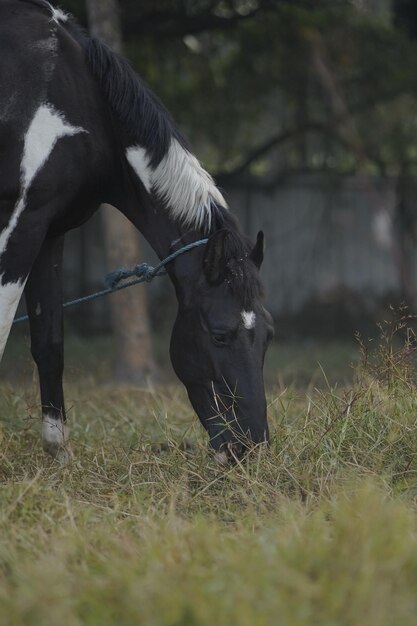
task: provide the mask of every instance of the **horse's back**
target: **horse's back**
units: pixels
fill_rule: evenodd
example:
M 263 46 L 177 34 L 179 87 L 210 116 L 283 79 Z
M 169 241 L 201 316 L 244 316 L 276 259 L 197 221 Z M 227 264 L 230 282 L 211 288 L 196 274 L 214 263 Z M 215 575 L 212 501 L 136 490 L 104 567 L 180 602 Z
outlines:
M 14 121 L 19 121 L 21 128 L 27 122 L 35 103 L 40 101 L 46 88 L 48 80 L 48 67 L 53 49 L 54 43 L 47 17 L 39 8 L 30 3 L 5 0 L 0 1 L 0 127 Z
M 66 110 L 79 117 L 83 114 L 82 107 L 96 106 L 97 89 L 87 67 L 84 52 L 81 47 L 67 31 L 64 24 L 53 20 L 51 11 L 45 3 L 34 0 L 0 0 L 0 124 L 16 119 L 22 128 L 29 121 L 36 107 L 45 102 L 55 100 L 52 104 L 58 108 L 62 106 Z M 84 110 L 84 121 L 86 117 Z
M 69 204 L 94 180 L 95 172 L 106 175 L 105 171 L 111 153 L 106 110 L 96 84 L 88 70 L 83 49 L 63 24 L 52 18 L 52 9 L 38 0 L 0 0 L 0 229 L 22 191 L 25 175 L 31 202 L 37 205 L 48 204 L 58 195 Z

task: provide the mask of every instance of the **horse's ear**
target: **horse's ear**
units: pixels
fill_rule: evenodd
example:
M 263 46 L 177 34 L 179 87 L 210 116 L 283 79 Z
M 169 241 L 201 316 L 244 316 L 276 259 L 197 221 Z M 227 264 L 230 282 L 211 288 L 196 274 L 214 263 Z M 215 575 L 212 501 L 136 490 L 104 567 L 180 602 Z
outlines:
M 226 269 L 225 248 L 225 240 L 228 234 L 228 229 L 222 229 L 215 232 L 209 239 L 206 245 L 203 261 L 203 270 L 206 278 L 209 284 L 220 284 L 224 278 Z
M 254 263 L 259 270 L 263 261 L 265 248 L 264 235 L 263 231 L 259 231 L 257 236 L 257 240 L 255 245 L 250 254 L 250 258 Z

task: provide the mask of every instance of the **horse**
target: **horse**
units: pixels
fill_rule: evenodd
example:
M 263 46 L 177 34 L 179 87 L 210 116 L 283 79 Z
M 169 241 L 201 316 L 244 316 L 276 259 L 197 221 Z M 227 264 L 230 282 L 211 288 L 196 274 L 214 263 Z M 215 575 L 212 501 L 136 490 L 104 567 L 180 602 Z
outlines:
M 38 370 L 41 400 L 43 450 L 62 463 L 70 461 L 72 453 L 68 440 L 63 388 L 62 262 L 64 233 L 84 223 L 105 202 L 119 209 L 145 237 L 160 259 L 180 247 L 205 237 L 208 243 L 176 258 L 167 268 L 179 304 L 171 338 L 170 353 L 174 371 L 185 386 L 191 404 L 205 429 L 216 460 L 224 464 L 243 455 L 248 449 L 269 440 L 263 373 L 264 354 L 273 332 L 272 319 L 263 304 L 263 290 L 259 272 L 264 254 L 264 234 L 260 232 L 254 245 L 242 233 L 221 192 L 194 154 L 165 107 L 122 57 L 113 52 L 100 41 L 89 37 L 70 15 L 42 0 L 0 0 L 0 243 L 0 360 L 20 298 L 24 291 L 30 326 L 31 352 Z

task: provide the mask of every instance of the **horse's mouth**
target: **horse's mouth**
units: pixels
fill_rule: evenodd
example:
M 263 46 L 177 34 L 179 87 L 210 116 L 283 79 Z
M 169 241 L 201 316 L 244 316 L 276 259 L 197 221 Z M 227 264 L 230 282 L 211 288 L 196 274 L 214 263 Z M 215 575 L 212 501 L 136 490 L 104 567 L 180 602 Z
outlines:
M 250 445 L 246 445 L 241 443 L 224 443 L 219 449 L 214 451 L 213 456 L 214 461 L 220 466 L 224 467 L 229 465 L 238 464 L 247 456 L 251 455 L 252 452 L 268 449 L 270 443 L 266 440 L 260 443 Z
M 229 462 L 229 458 L 226 451 L 217 451 L 214 455 L 214 459 L 217 464 L 221 466 L 227 466 Z
M 187 386 L 188 394 L 194 409 L 208 433 L 212 450 L 213 458 L 219 465 L 238 464 L 248 451 L 269 441 L 267 418 L 260 415 L 259 420 L 249 420 L 244 416 L 250 412 L 247 407 L 245 412 L 235 402 L 231 401 L 229 391 L 221 385 L 212 383 L 211 387 L 201 385 Z
M 238 463 L 244 456 L 248 449 L 247 447 L 240 443 L 229 443 L 222 444 L 221 448 L 215 451 L 213 457 L 216 463 L 221 466 L 225 466 L 229 464 Z

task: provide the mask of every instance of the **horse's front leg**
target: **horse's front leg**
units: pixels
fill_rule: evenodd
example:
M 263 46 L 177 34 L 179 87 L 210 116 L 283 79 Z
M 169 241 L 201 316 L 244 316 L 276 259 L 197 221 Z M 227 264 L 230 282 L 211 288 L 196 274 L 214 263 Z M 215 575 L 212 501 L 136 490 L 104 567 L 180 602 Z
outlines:
M 62 301 L 62 265 L 63 237 L 46 239 L 35 261 L 25 287 L 25 293 L 30 325 L 32 355 L 38 368 L 42 408 L 42 444 L 45 451 L 62 463 L 67 463 L 72 457 L 71 451 L 68 445 L 63 390 L 63 324 Z

